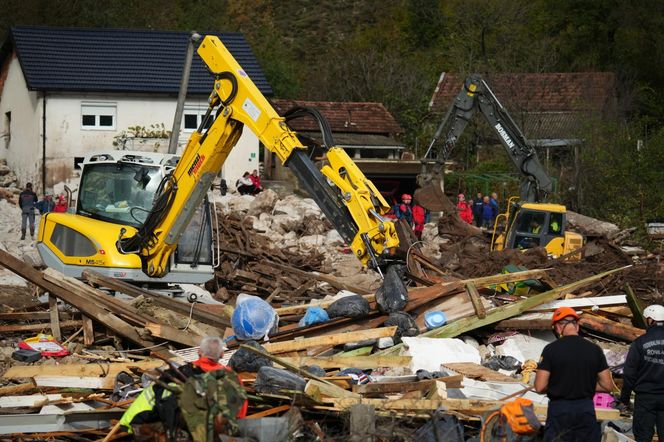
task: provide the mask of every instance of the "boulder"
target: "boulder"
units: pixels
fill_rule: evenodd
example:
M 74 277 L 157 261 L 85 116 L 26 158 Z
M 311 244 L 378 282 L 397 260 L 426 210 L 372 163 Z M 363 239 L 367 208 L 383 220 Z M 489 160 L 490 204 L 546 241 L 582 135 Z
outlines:
M 248 213 L 251 215 L 258 215 L 262 213 L 272 213 L 273 209 L 279 198 L 276 192 L 270 189 L 266 189 L 255 196 L 253 200 L 250 205 Z
M 343 246 L 345 243 L 344 239 L 341 236 L 336 230 L 330 230 L 325 236 L 325 245 L 328 246 Z

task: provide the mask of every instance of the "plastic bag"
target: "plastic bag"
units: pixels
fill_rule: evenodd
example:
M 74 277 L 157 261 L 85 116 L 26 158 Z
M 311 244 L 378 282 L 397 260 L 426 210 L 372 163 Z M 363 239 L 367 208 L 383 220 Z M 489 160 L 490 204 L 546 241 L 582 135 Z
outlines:
M 321 367 L 317 365 L 313 364 L 312 365 L 306 366 L 302 366 L 301 368 L 309 373 L 314 376 L 321 377 L 325 377 L 326 375 L 326 371 Z
M 385 326 L 397 326 L 396 338 L 398 342 L 402 336 L 410 337 L 419 335 L 419 329 L 416 323 L 409 313 L 401 312 L 394 312 L 389 315 L 388 319 L 384 323 Z
M 298 325 L 301 327 L 308 326 L 313 324 L 325 322 L 330 319 L 327 312 L 323 308 L 319 307 L 308 307 L 304 316 L 299 322 Z
M 482 362 L 483 366 L 491 369 L 496 371 L 500 369 L 509 370 L 517 370 L 521 367 L 521 363 L 515 358 L 511 356 L 497 355 L 493 356 Z
M 414 441 L 421 442 L 436 442 L 440 441 L 453 442 L 464 442 L 464 429 L 456 417 L 436 412 L 436 414 L 424 425 L 418 429 L 413 438 Z
M 240 294 L 237 299 L 236 306 L 231 319 L 231 323 L 237 339 L 244 340 L 257 340 L 265 337 L 275 328 L 278 323 L 279 318 L 274 309 L 265 301 L 258 297 L 244 294 Z
M 231 357 L 229 361 L 229 365 L 235 372 L 256 372 L 263 366 L 271 366 L 273 365 L 272 361 L 262 356 L 240 347 Z M 248 345 L 252 347 L 262 349 L 260 350 L 265 351 L 263 347 L 255 341 L 251 340 L 243 343 L 243 345 Z
M 344 297 L 335 301 L 328 307 L 327 311 L 329 318 L 344 317 L 355 318 L 360 317 L 364 317 L 369 314 L 370 310 L 369 303 L 366 299 L 358 295 L 353 295 Z
M 375 296 L 378 309 L 383 313 L 390 313 L 403 310 L 408 300 L 408 295 L 407 290 L 399 274 L 403 272 L 403 266 L 397 265 L 393 265 L 388 268 L 382 286 L 376 292 Z
M 281 390 L 289 390 L 304 391 L 305 386 L 307 381 L 303 378 L 295 374 L 285 370 L 271 367 L 264 366 L 259 369 L 257 375 L 254 385 L 254 388 L 257 393 L 277 393 Z

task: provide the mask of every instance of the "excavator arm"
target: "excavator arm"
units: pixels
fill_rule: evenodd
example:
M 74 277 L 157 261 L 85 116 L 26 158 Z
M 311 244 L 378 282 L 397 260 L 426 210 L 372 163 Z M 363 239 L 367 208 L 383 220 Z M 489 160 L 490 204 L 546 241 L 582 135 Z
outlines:
M 522 201 L 537 202 L 543 200 L 553 189 L 552 181 L 540 163 L 534 148 L 528 144 L 524 135 L 487 84 L 477 73 L 466 78 L 463 87 L 439 125 L 424 157 L 422 173 L 418 177 L 418 184 L 422 189 L 433 186 L 439 186 L 438 182 L 442 182 L 443 166 L 456 145 L 459 138 L 473 116 L 479 111 L 496 134 L 511 160 L 523 175 L 520 192 Z M 446 128 L 446 135 L 435 159 L 427 159 Z
M 382 217 L 390 207 L 376 188 L 363 174 L 343 149 L 331 146 L 331 134 L 324 119 L 315 111 L 299 109 L 290 114 L 290 118 L 308 115 L 316 117 L 324 131 L 324 142 L 328 148 L 326 165 L 319 170 L 308 156 L 305 148 L 286 123 L 286 118 L 280 117 L 241 67 L 216 36 L 206 36 L 197 50 L 215 78 L 213 90 L 209 98 L 209 107 L 201 125 L 191 136 L 175 169 L 164 179 L 157 193 L 153 207 L 142 226 L 128 235 L 126 230 L 121 231 L 117 246 L 122 253 L 137 253 L 141 258 L 143 270 L 148 276 L 161 277 L 168 272 L 169 258 L 176 248 L 179 240 L 229 154 L 238 141 L 244 126 L 248 127 L 268 150 L 274 153 L 294 174 L 363 264 L 378 268 L 382 261 L 398 244 L 394 223 Z

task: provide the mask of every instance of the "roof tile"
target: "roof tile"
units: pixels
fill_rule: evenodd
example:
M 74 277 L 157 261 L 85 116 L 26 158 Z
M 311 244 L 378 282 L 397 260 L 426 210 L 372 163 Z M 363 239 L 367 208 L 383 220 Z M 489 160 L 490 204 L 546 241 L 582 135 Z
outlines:
M 34 90 L 61 91 L 157 93 L 178 94 L 189 34 L 188 32 L 121 29 L 64 28 L 20 26 L 11 28 L 10 39 L 14 43 L 29 89 Z M 272 95 L 272 89 L 242 33 L 213 33 L 219 37 L 264 95 Z M 193 59 L 188 92 L 194 94 L 210 94 L 213 79 L 202 61 L 196 54 Z

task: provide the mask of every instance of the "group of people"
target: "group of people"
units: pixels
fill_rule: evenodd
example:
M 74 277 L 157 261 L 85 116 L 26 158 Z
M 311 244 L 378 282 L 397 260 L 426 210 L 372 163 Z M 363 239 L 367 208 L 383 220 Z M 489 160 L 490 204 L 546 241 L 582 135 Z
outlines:
M 59 212 L 63 213 L 67 211 L 68 207 L 67 199 L 64 194 L 59 195 L 55 202 L 51 193 L 46 192 L 42 200 L 39 200 L 37 194 L 34 192 L 32 183 L 28 182 L 23 190 L 19 195 L 18 203 L 21 210 L 21 240 L 25 240 L 26 234 L 29 227 L 31 238 L 34 238 L 35 228 L 35 208 L 42 214 L 53 212 Z
M 596 392 L 612 392 L 614 384 L 604 353 L 596 344 L 579 336 L 579 315 L 571 307 L 560 307 L 553 313 L 552 328 L 558 339 L 545 347 L 540 358 L 534 387 L 538 393 L 547 394 L 549 401 L 544 436 L 544 441 L 572 441 L 599 442 L 602 437 L 599 423 L 596 418 L 593 399 Z M 652 441 L 656 426 L 659 440 L 664 440 L 664 305 L 651 305 L 642 311 L 647 327 L 646 333 L 635 340 L 629 349 L 623 369 L 623 383 L 619 398 L 619 408 L 631 408 L 631 394 L 635 393 L 633 412 L 633 431 L 636 442 Z
M 496 192 L 483 196 L 482 192 L 478 192 L 476 198 L 471 201 L 467 201 L 463 193 L 459 193 L 456 207 L 462 220 L 469 224 L 475 223 L 476 227 L 487 228 L 492 228 L 496 218 L 500 212 L 500 208 L 498 200 L 498 196 Z
M 420 241 L 424 229 L 424 225 L 429 222 L 430 214 L 425 208 L 418 204 L 413 204 L 413 200 L 411 194 L 403 194 L 401 197 L 401 203 L 393 204 L 390 215 L 397 219 L 402 219 L 411 226 L 416 237 Z
M 259 193 L 263 190 L 260 177 L 258 173 L 258 170 L 254 169 L 251 174 L 247 171 L 237 180 L 236 185 L 236 189 L 240 195 L 255 195 Z

